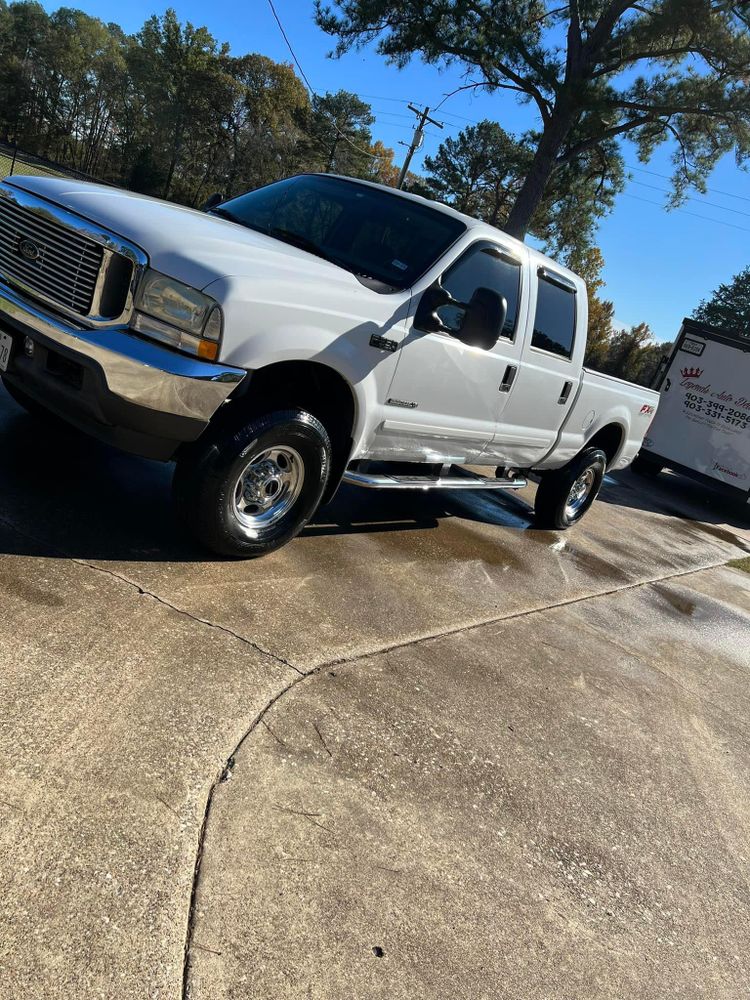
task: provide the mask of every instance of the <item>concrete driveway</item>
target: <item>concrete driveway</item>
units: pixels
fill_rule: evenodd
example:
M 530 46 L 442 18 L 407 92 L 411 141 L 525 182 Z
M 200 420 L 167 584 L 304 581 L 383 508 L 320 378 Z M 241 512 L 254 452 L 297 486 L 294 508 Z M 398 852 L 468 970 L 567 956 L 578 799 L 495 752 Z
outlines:
M 215 561 L 186 541 L 171 520 L 168 469 L 124 456 L 21 413 L 0 390 L 0 747 L 1 980 L 3 997 L 424 998 L 745 997 L 750 949 L 748 678 L 750 667 L 750 575 L 724 565 L 750 552 L 747 514 L 677 476 L 647 484 L 626 472 L 612 481 L 581 527 L 566 535 L 534 530 L 527 496 L 377 494 L 344 490 L 297 542 L 268 559 L 250 563 Z

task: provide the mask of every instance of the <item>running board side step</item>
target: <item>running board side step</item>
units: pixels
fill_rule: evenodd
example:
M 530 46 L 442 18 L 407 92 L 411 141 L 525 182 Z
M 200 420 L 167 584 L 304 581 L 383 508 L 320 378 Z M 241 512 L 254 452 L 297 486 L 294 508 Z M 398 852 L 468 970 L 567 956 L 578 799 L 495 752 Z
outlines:
M 352 485 L 373 489 L 420 489 L 424 490 L 441 489 L 460 489 L 464 490 L 493 489 L 515 490 L 522 489 L 527 485 L 527 480 L 523 478 L 503 479 L 484 477 L 469 473 L 459 476 L 442 476 L 438 477 L 422 476 L 407 476 L 380 474 L 370 474 L 353 471 L 345 471 L 342 482 Z

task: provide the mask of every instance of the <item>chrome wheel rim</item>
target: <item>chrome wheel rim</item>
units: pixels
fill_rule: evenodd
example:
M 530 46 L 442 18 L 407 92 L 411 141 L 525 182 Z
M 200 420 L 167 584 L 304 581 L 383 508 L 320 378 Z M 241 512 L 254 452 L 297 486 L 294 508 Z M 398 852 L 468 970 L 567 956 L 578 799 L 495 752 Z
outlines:
M 234 515 L 245 528 L 255 530 L 273 525 L 286 515 L 299 497 L 304 481 L 304 464 L 299 454 L 295 449 L 285 446 L 267 449 L 253 456 L 240 473 L 235 483 L 232 493 Z
M 588 468 L 576 479 L 571 488 L 566 502 L 565 513 L 568 518 L 573 518 L 578 515 L 592 491 L 595 481 L 595 472 L 593 468 Z

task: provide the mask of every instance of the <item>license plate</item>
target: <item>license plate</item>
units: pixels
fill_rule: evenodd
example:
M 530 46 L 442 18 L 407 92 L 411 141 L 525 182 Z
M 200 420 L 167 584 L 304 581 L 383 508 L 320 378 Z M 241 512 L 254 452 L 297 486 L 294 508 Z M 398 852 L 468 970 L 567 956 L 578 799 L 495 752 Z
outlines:
M 8 369 L 12 349 L 13 341 L 10 335 L 6 333 L 0 332 L 0 372 L 6 372 Z

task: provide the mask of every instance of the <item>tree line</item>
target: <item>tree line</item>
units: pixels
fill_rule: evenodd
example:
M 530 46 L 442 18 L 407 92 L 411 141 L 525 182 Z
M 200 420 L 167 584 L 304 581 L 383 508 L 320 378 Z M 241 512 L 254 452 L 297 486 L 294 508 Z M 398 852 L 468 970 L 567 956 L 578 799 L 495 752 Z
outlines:
M 496 122 L 485 120 L 445 140 L 419 176 L 410 173 L 406 186 L 523 237 L 528 233 L 589 281 L 589 365 L 640 382 L 648 382 L 661 354 L 645 323 L 623 331 L 615 327 L 612 304 L 600 297 L 602 258 L 595 241 L 596 227 L 627 182 L 618 136 L 630 134 L 643 158 L 670 135 L 676 144 L 675 200 L 692 185 L 700 188 L 717 157 L 731 147 L 742 160 L 748 149 L 746 66 L 750 65 L 750 46 L 740 7 L 699 0 L 622 3 L 606 0 L 563 6 L 532 0 L 439 0 L 399 0 L 399 19 L 388 21 L 391 5 L 383 0 L 345 0 L 337 13 L 318 5 L 320 27 L 339 37 L 340 51 L 380 35 L 380 51 L 401 65 L 414 53 L 437 65 L 458 63 L 467 71 L 467 87 L 514 90 L 537 109 L 541 128 L 513 137 Z M 34 0 L 0 1 L 0 137 L 28 151 L 125 187 L 199 207 L 214 191 L 229 196 L 304 170 L 332 171 L 394 185 L 398 173 L 392 151 L 373 138 L 374 115 L 368 103 L 347 90 L 312 96 L 291 66 L 257 53 L 235 56 L 205 28 L 180 22 L 173 10 L 150 18 L 134 35 L 69 7 L 49 14 Z M 653 73 L 648 86 L 629 72 L 644 61 L 665 67 Z M 682 68 L 683 59 L 699 55 L 710 68 L 700 73 Z M 623 70 L 627 86 L 614 85 Z
M 303 170 L 326 170 L 389 181 L 393 172 L 391 153 L 371 138 L 371 107 L 354 95 L 343 91 L 313 100 L 291 67 L 255 53 L 236 57 L 205 28 L 180 23 L 173 9 L 150 19 L 132 36 L 79 10 L 62 8 L 48 15 L 37 2 L 0 2 L 0 134 L 5 141 L 74 169 L 138 191 L 198 206 L 214 190 L 231 195 Z

